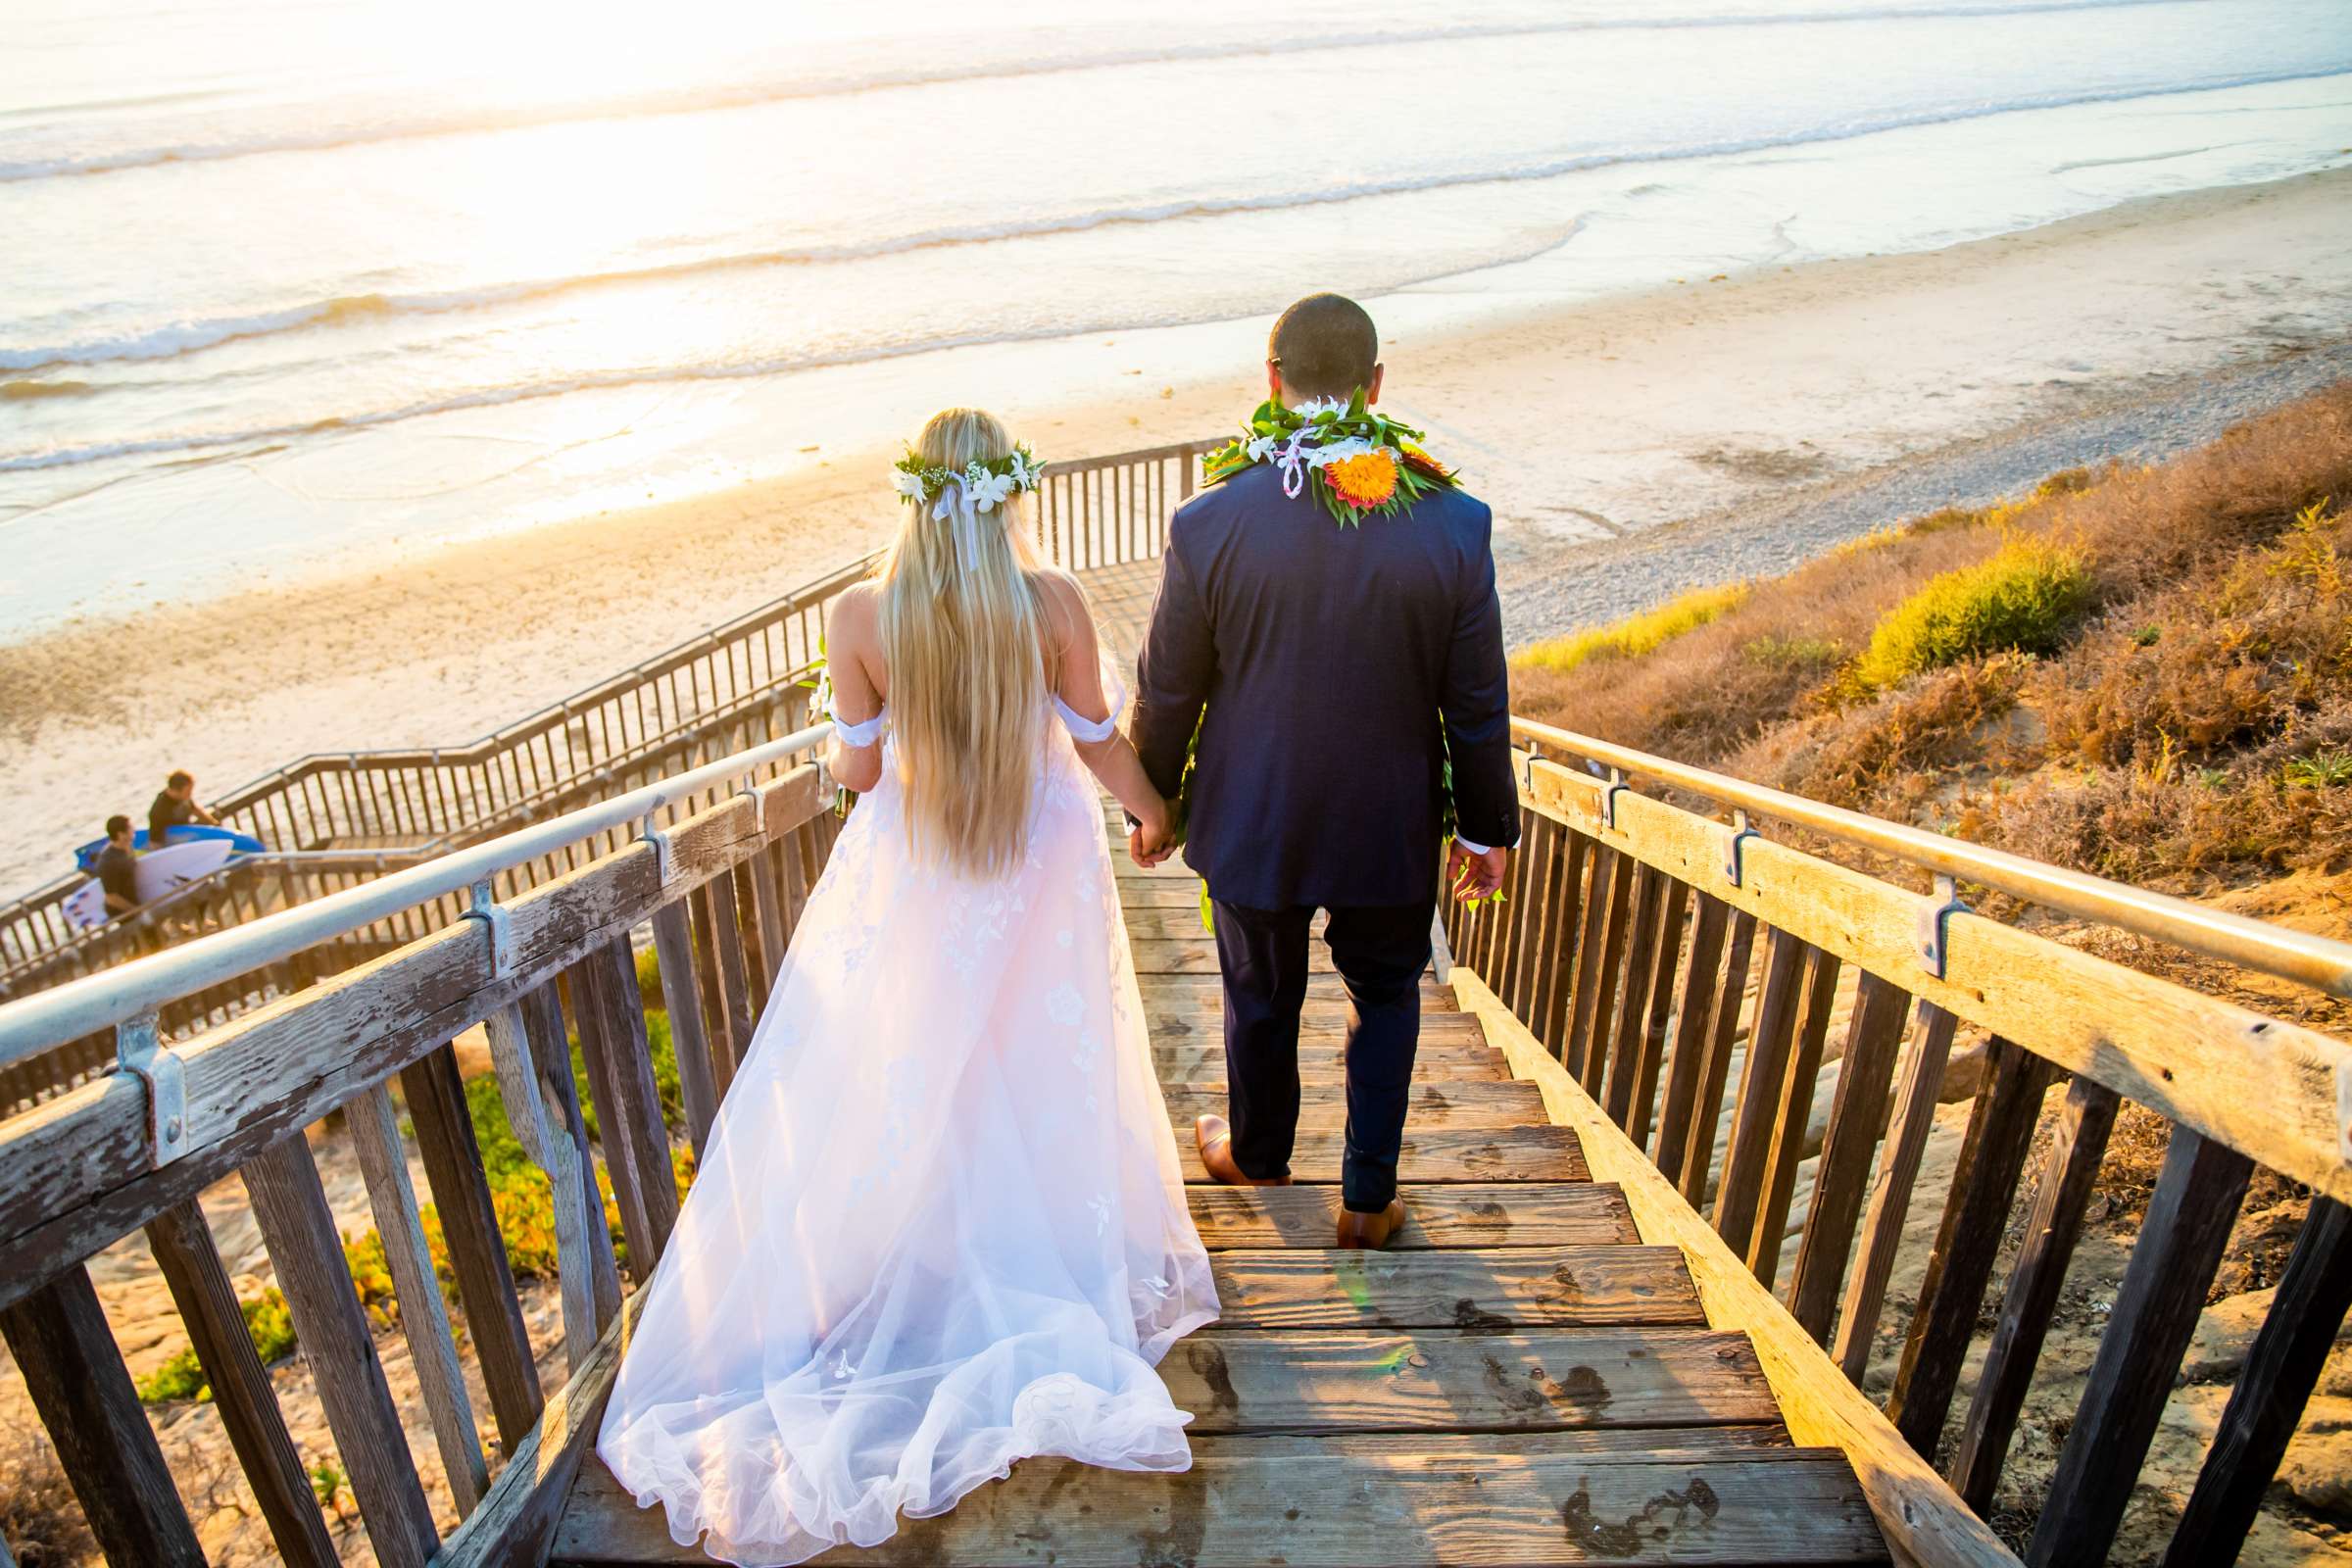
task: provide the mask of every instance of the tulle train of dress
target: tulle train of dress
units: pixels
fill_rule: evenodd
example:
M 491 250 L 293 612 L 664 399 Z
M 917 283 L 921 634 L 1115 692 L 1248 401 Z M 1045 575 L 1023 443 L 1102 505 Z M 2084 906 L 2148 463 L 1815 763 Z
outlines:
M 600 1433 L 598 1452 L 642 1506 L 662 1504 L 673 1539 L 740 1564 L 795 1564 L 837 1544 L 876 1544 L 906 1516 L 937 1515 L 1024 1456 L 1056 1455 L 1126 1470 L 1182 1470 L 1191 1464 L 1184 1424 L 1154 1367 L 1170 1345 L 1218 1311 L 1154 1073 L 1095 785 L 1059 729 L 1048 731 L 1025 863 L 996 880 L 967 879 L 918 863 L 908 853 L 894 767 L 850 816 L 808 906 L 636 1322 Z

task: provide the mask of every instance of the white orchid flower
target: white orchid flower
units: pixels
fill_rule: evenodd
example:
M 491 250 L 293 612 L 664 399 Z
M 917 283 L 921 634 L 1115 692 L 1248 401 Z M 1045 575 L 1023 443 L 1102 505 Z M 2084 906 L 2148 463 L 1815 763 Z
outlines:
M 1014 479 L 1008 475 L 994 475 L 978 469 L 975 475 L 966 479 L 965 490 L 975 508 L 982 513 L 990 512 L 1005 501 L 1014 489 Z
M 904 469 L 895 469 L 894 474 L 894 483 L 899 496 L 907 499 L 918 500 L 923 496 L 926 487 L 923 478 L 920 474 Z

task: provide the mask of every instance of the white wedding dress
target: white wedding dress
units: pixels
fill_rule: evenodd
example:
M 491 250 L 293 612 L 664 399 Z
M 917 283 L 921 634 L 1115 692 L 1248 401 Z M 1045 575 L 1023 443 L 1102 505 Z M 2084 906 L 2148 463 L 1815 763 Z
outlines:
M 937 1515 L 1027 1455 L 1054 1455 L 1132 1471 L 1187 1469 L 1186 1422 L 1153 1367 L 1173 1342 L 1218 1313 L 1208 1263 L 1188 1210 L 1170 1126 L 1152 1065 L 1096 785 L 1060 729 L 1046 726 L 1025 860 L 1006 876 L 979 881 L 918 862 L 909 851 L 895 760 L 850 816 L 811 898 L 635 1324 L 600 1432 L 598 1452 L 641 1506 L 662 1505 L 673 1539 L 738 1564 L 794 1564 L 841 1543 L 878 1544 L 906 1516 Z M 1108 733 L 1054 701 L 1064 727 L 1093 740 Z

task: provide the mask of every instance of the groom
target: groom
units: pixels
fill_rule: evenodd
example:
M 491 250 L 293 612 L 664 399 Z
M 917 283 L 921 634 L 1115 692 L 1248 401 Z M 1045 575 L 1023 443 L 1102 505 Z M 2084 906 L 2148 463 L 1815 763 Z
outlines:
M 1519 823 L 1510 759 L 1506 678 L 1488 506 L 1453 488 L 1430 487 L 1411 505 L 1344 528 L 1298 476 L 1261 460 L 1216 484 L 1176 511 L 1140 671 L 1132 737 L 1153 785 L 1173 799 L 1199 727 L 1185 851 L 1211 897 L 1222 978 L 1231 1121 L 1204 1114 L 1196 1129 L 1205 1169 L 1228 1185 L 1287 1185 L 1299 1104 L 1297 1053 L 1313 911 L 1330 911 L 1325 937 L 1350 1002 L 1346 1047 L 1348 1114 L 1338 1246 L 1385 1247 L 1406 1221 L 1396 1181 L 1440 879 L 1442 794 L 1448 760 L 1457 836 L 1446 851 L 1446 885 L 1467 899 L 1497 890 Z M 1265 368 L 1272 396 L 1291 409 L 1317 398 L 1377 400 L 1383 379 L 1373 320 L 1354 301 L 1322 293 L 1295 303 L 1274 325 Z M 1156 864 L 1174 847 L 1135 832 L 1130 849 L 1140 864 Z

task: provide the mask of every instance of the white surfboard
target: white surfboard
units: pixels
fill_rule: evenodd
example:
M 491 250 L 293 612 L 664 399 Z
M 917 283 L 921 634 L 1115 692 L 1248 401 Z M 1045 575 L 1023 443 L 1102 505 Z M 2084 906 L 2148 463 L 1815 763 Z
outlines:
M 140 854 L 134 863 L 134 884 L 139 902 L 146 905 L 218 868 L 235 853 L 235 845 L 227 839 L 198 839 Z M 70 923 L 81 929 L 103 924 L 108 919 L 102 884 L 94 877 L 62 901 L 61 909 Z

